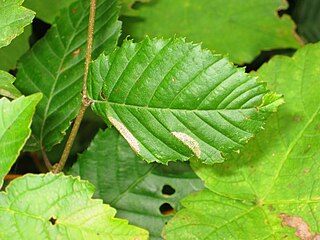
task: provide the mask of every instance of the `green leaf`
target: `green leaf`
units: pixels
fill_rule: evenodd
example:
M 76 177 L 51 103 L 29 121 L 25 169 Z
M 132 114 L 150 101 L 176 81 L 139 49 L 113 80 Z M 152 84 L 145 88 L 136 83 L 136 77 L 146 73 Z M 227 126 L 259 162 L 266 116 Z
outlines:
M 102 55 L 93 63 L 88 83 L 88 89 L 90 97 L 96 100 L 91 107 L 106 120 L 111 122 L 127 140 L 134 151 L 148 162 L 156 161 L 163 163 L 173 160 L 187 160 L 192 156 L 199 158 L 203 162 L 210 164 L 223 161 L 226 154 L 241 149 L 246 142 L 261 128 L 266 117 L 283 102 L 280 96 L 268 92 L 263 83 L 256 82 L 256 78 L 251 77 L 244 73 L 244 69 L 236 69 L 227 59 L 204 50 L 198 45 L 187 43 L 182 39 L 175 39 L 167 40 L 146 38 L 143 42 L 136 44 L 126 40 L 122 47 L 117 49 L 109 56 Z
M 67 9 L 62 10 L 60 16 L 44 38 L 37 42 L 31 50 L 21 58 L 16 81 L 16 85 L 21 92 L 25 94 L 41 91 L 44 96 L 37 109 L 32 126 L 33 133 L 32 137 L 28 143 L 27 150 L 37 150 L 44 148 L 48 150 L 55 144 L 62 140 L 68 127 L 77 114 L 81 103 L 81 94 L 84 68 L 87 34 L 89 7 L 89 1 L 85 0 L 80 0 L 73 4 Z M 121 22 L 117 21 L 119 11 L 118 0 L 99 0 L 97 3 L 93 52 L 93 58 L 97 57 L 103 50 L 110 51 L 115 47 L 119 34 Z
M 129 35 L 137 40 L 141 40 L 147 35 L 154 37 L 171 37 L 176 36 L 187 37 L 188 41 L 202 42 L 205 47 L 216 51 L 223 54 L 228 54 L 232 61 L 238 63 L 251 62 L 263 50 L 269 50 L 277 48 L 299 48 L 301 44 L 294 33 L 295 25 L 288 15 L 279 16 L 277 11 L 286 9 L 288 5 L 284 0 L 253 0 L 249 1 L 245 0 L 204 0 L 200 1 L 194 0 L 155 0 L 148 4 L 141 4 L 136 6 L 139 13 L 139 18 L 124 18 L 124 25 L 125 35 Z
M 218 236 L 230 239 L 231 234 L 238 235 L 236 239 L 294 239 L 294 235 L 305 234 L 301 239 L 316 239 L 315 234 L 319 239 L 320 215 L 320 180 L 319 176 L 320 160 L 320 87 L 320 67 L 320 44 L 306 46 L 297 52 L 292 58 L 286 57 L 276 57 L 259 69 L 258 74 L 261 79 L 268 79 L 273 89 L 283 92 L 286 97 L 286 104 L 273 116 L 268 120 L 266 131 L 260 133 L 247 147 L 239 159 L 208 167 L 197 163 L 193 167 L 197 174 L 204 180 L 206 185 L 212 192 L 205 191 L 196 196 L 189 196 L 182 204 L 188 208 L 177 216 L 168 226 L 166 230 L 167 239 L 175 239 L 178 235 L 183 239 L 187 239 L 188 233 L 200 239 L 204 238 L 210 233 L 210 237 Z M 190 220 L 188 226 L 184 217 Z
M 298 33 L 308 42 L 316 42 L 320 41 L 320 30 L 318 26 L 320 25 L 320 16 L 319 12 L 320 6 L 320 1 L 310 0 L 297 0 L 292 3 L 294 6 L 293 12 L 292 13 L 292 17 L 298 25 L 297 28 Z
M 20 151 L 25 143 L 31 132 L 30 128 L 32 117 L 35 111 L 35 107 L 41 98 L 41 94 L 38 93 L 27 97 L 22 96 L 15 100 L 11 102 L 6 98 L 1 98 L 0 101 L 0 168 L 0 187 L 2 186 L 4 177 L 9 171 L 11 167 L 14 163 L 18 156 Z
M 0 193 L 0 226 L 1 230 L 0 235 L 0 239 L 53 239 L 121 239 L 125 240 L 130 239 L 147 239 L 148 233 L 144 230 L 127 224 L 127 221 L 114 218 L 116 211 L 108 205 L 102 204 L 102 200 L 92 200 L 91 197 L 94 191 L 94 187 L 88 182 L 62 174 L 56 175 L 51 173 L 36 175 L 28 174 L 11 182 L 6 191 Z
M 121 3 L 122 1 L 121 15 L 126 16 L 137 16 L 139 14 L 138 11 L 133 8 L 133 5 L 139 2 L 142 3 L 147 3 L 151 1 L 149 0 L 122 0 Z
M 77 1 L 75 0 L 54 0 L 56 1 L 48 0 L 25 0 L 24 5 L 23 3 L 24 6 L 29 8 L 36 12 L 36 17 L 47 23 L 53 23 L 55 18 L 58 14 L 61 9 L 68 7 L 71 3 Z
M 94 197 L 103 199 L 105 203 L 109 203 L 113 207 L 117 209 L 117 217 L 128 219 L 133 224 L 149 230 L 151 239 L 160 239 L 161 230 L 167 221 L 173 216 L 168 210 L 167 214 L 160 212 L 159 208 L 170 204 L 173 209 L 171 213 L 173 213 L 181 208 L 179 202 L 181 198 L 194 191 L 198 191 L 202 189 L 203 185 L 201 181 L 192 171 L 187 163 L 172 163 L 168 166 L 156 164 L 148 164 L 138 158 L 130 148 L 128 144 L 115 129 L 107 129 L 106 131 L 98 133 L 86 152 L 82 154 L 77 162 L 72 169 L 73 174 L 80 175 L 81 178 L 88 180 L 96 186 L 96 190 Z M 171 191 L 165 191 L 171 188 Z
M 0 69 L 0 96 L 4 96 L 13 99 L 20 97 L 21 95 L 20 91 L 13 85 L 13 83 L 15 80 L 15 78 L 10 74 L 4 71 L 1 71 Z
M 10 43 L 14 38 L 22 33 L 24 27 L 31 23 L 35 13 L 32 11 L 21 6 L 24 0 L 2 0 L 0 3 L 0 48 L 10 44 Z
M 29 26 L 25 27 L 24 32 L 12 41 L 10 45 L 0 49 L 0 69 L 3 70 L 8 71 L 12 69 L 15 69 L 18 60 L 29 48 L 29 38 L 31 35 L 32 29 L 31 25 L 27 25 Z

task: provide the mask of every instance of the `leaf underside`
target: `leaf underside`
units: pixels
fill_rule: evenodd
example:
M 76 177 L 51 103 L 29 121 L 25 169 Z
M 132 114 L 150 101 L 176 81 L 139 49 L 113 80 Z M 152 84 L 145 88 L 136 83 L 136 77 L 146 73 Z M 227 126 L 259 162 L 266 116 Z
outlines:
M 14 163 L 18 156 L 20 151 L 25 143 L 31 132 L 30 128 L 32 117 L 35 111 L 35 107 L 41 98 L 41 94 L 36 94 L 26 97 L 22 96 L 15 100 L 11 102 L 6 98 L 1 98 L 0 101 L 0 188 L 2 185 L 4 176 L 8 173 L 11 167 Z
M 247 145 L 240 157 L 222 164 L 209 167 L 198 163 L 193 163 L 193 168 L 209 189 L 198 194 L 189 196 L 181 203 L 187 208 L 177 214 L 173 221 L 168 224 L 164 233 L 167 239 L 190 239 L 191 237 L 199 239 L 217 239 L 221 238 L 232 239 L 234 235 L 238 239 L 318 239 L 320 235 L 320 179 L 319 175 L 320 161 L 320 88 L 314 86 L 320 86 L 319 74 L 320 44 L 306 46 L 298 51 L 292 58 L 284 57 L 276 57 L 260 68 L 257 74 L 263 79 L 269 79 L 269 83 L 272 88 L 282 92 L 286 97 L 286 103 L 283 108 L 268 120 L 266 130 L 257 135 L 256 139 Z
M 23 28 L 32 22 L 35 14 L 34 12 L 21 6 L 23 0 L 4 0 L 0 2 L 0 48 L 9 45 L 12 40 L 23 32 Z
M 256 82 L 256 78 L 244 74 L 244 69 L 237 69 L 226 59 L 209 51 L 201 50 L 201 46 L 187 43 L 181 38 L 168 40 L 147 38 L 142 42 L 137 44 L 130 41 L 125 41 L 121 48 L 117 48 L 110 56 L 101 55 L 92 65 L 88 82 L 88 91 L 91 98 L 97 100 L 93 104 L 93 110 L 99 114 L 107 121 L 113 124 L 129 143 L 133 150 L 144 159 L 149 162 L 157 161 L 163 163 L 173 160 L 187 160 L 194 155 L 203 162 L 210 164 L 223 161 L 226 154 L 239 150 L 262 126 L 265 119 L 282 101 L 280 96 L 268 92 L 263 83 Z
M 239 64 L 248 63 L 255 59 L 263 50 L 270 50 L 280 48 L 299 48 L 301 45 L 295 33 L 295 24 L 286 13 L 280 17 L 278 13 L 281 10 L 285 10 L 288 6 L 288 2 L 281 0 L 227 0 L 203 0 L 199 1 L 195 0 L 160 0 L 156 1 L 152 1 L 148 4 L 137 4 L 135 9 L 138 18 L 123 18 L 125 35 L 130 35 L 136 40 L 140 40 L 144 39 L 146 35 L 153 37 L 164 37 L 169 38 L 174 36 L 185 37 L 190 41 L 199 42 L 203 42 L 204 47 L 211 49 L 223 54 L 228 54 L 231 61 Z M 313 9 L 317 11 L 318 7 Z
M 172 163 L 168 166 L 164 166 L 160 164 L 148 164 L 137 157 L 128 144 L 118 132 L 114 129 L 108 129 L 105 131 L 100 131 L 95 137 L 87 151 L 82 154 L 72 169 L 71 173 L 89 181 L 96 186 L 94 197 L 103 199 L 104 202 L 117 209 L 117 217 L 128 219 L 130 223 L 148 230 L 150 234 L 150 239 L 161 239 L 161 231 L 165 224 L 173 215 L 173 213 L 181 208 L 179 201 L 190 192 L 202 190 L 203 186 L 202 182 L 191 170 L 188 163 Z M 165 206 L 169 203 L 173 209 L 170 211 L 161 213 L 161 206 Z M 166 192 L 166 188 L 172 188 L 173 191 Z
M 0 226 L 1 230 L 0 235 L 0 239 L 84 239 L 114 239 L 125 240 L 148 239 L 148 233 L 144 230 L 127 224 L 128 221 L 114 218 L 116 211 L 108 205 L 102 204 L 102 200 L 92 200 L 91 197 L 94 191 L 94 187 L 89 182 L 81 181 L 77 178 L 66 176 L 62 174 L 56 175 L 50 173 L 35 175 L 29 174 L 15 180 L 10 183 L 5 192 L 0 192 Z
M 27 145 L 26 149 L 32 151 L 43 149 L 49 149 L 55 144 L 60 142 L 63 138 L 71 122 L 75 117 L 79 109 L 81 102 L 81 94 L 87 34 L 89 7 L 89 1 L 85 0 L 80 0 L 73 4 L 68 8 L 61 11 L 60 15 L 46 35 L 38 42 L 34 46 L 29 52 L 22 57 L 18 69 L 16 85 L 21 92 L 26 95 L 36 92 L 42 92 L 44 96 L 38 107 L 33 120 L 32 127 L 32 135 Z M 97 0 L 95 27 L 93 50 L 92 55 L 95 59 L 103 50 L 110 51 L 115 47 L 120 31 L 120 22 L 117 20 L 119 12 L 118 0 Z

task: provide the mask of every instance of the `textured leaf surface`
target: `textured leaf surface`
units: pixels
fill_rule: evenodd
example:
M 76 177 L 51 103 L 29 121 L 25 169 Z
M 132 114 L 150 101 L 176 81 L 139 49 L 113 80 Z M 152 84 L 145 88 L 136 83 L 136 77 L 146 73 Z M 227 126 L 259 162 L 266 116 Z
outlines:
M 93 64 L 91 71 L 91 77 L 88 83 L 88 90 L 92 98 L 98 100 L 93 105 L 93 109 L 113 124 L 126 139 L 135 152 L 147 161 L 156 161 L 165 163 L 171 160 L 188 160 L 192 155 L 209 164 L 223 161 L 224 155 L 241 148 L 263 125 L 263 121 L 283 100 L 277 95 L 268 93 L 263 83 L 258 83 L 255 78 L 251 77 L 244 73 L 244 69 L 237 69 L 224 58 L 209 51 L 201 50 L 200 46 L 189 43 L 185 43 L 183 39 L 163 40 L 151 40 L 147 38 L 142 42 L 137 44 L 127 41 L 109 56 L 101 55 Z
M 144 230 L 127 224 L 127 221 L 114 218 L 116 211 L 108 205 L 102 204 L 102 200 L 92 200 L 91 197 L 94 191 L 94 187 L 89 183 L 72 177 L 68 177 L 61 174 L 57 175 L 50 174 L 44 175 L 26 175 L 11 182 L 6 191 L 0 193 L 0 226 L 1 230 L 0 235 L 1 239 L 89 239 L 121 239 L 126 240 L 130 239 L 134 240 L 147 239 L 148 233 Z
M 190 196 L 184 200 L 183 205 L 188 208 L 177 214 L 177 218 L 169 224 L 166 233 L 169 239 L 191 239 L 186 236 L 194 236 L 200 239 L 220 239 L 216 237 L 229 239 L 240 234 L 236 239 L 293 239 L 300 234 L 300 239 L 318 239 L 320 235 L 320 179 L 319 175 L 320 159 L 320 85 L 319 74 L 320 44 L 315 45 L 309 45 L 297 52 L 292 58 L 284 57 L 276 57 L 260 69 L 258 73 L 262 79 L 269 79 L 273 89 L 283 92 L 286 98 L 286 104 L 280 109 L 278 113 L 271 117 L 266 125 L 266 130 L 258 135 L 255 140 L 248 144 L 240 158 L 210 167 L 195 163 L 194 168 L 198 175 L 205 181 L 206 185 L 212 192 L 205 191 L 195 196 Z
M 172 213 L 180 209 L 179 200 L 191 192 L 201 190 L 203 187 L 201 180 L 194 174 L 187 163 L 173 163 L 166 166 L 155 164 L 148 164 L 137 157 L 128 144 L 115 129 L 108 129 L 104 132 L 100 131 L 95 138 L 86 152 L 82 154 L 77 162 L 73 167 L 73 173 L 79 175 L 83 179 L 87 179 L 96 186 L 96 191 L 94 197 L 103 199 L 105 203 L 109 203 L 113 207 L 117 209 L 117 216 L 123 218 L 128 219 L 130 223 L 144 228 L 149 230 L 151 239 L 161 239 L 160 235 L 163 227 L 168 220 L 172 217 Z M 161 213 L 160 206 L 166 206 L 166 203 L 171 205 L 172 211 Z M 174 188 L 174 192 L 165 190 L 170 188 Z
M 6 98 L 1 98 L 0 101 L 0 188 L 2 185 L 4 176 L 8 173 L 11 167 L 14 163 L 18 156 L 20 151 L 25 143 L 31 132 L 30 128 L 32 117 L 35 111 L 35 107 L 41 98 L 41 94 L 36 94 L 26 97 L 23 96 L 11 102 Z
M 293 2 L 294 8 L 292 15 L 293 19 L 295 20 L 298 26 L 297 30 L 300 35 L 308 42 L 316 42 L 320 41 L 320 27 L 319 29 L 320 21 L 320 1 L 310 0 L 297 0 Z
M 237 63 L 250 62 L 263 50 L 268 50 L 278 48 L 296 48 L 300 46 L 299 42 L 296 38 L 294 32 L 295 27 L 293 22 L 287 15 L 283 15 L 281 18 L 276 15 L 278 10 L 287 8 L 287 3 L 282 0 L 227 0 L 204 0 L 200 1 L 194 0 L 154 0 L 149 4 L 136 5 L 140 18 L 132 19 L 133 18 L 124 19 L 124 27 L 125 33 L 137 40 L 141 40 L 147 35 L 154 37 L 169 37 L 178 36 L 187 37 L 187 41 L 203 42 L 204 46 L 223 54 L 228 54 L 231 60 Z
M 9 45 L 12 40 L 23 32 L 23 28 L 27 25 L 31 23 L 35 13 L 32 11 L 21 6 L 24 0 L 2 0 L 0 3 L 0 48 L 4 46 Z
M 4 96 L 9 98 L 14 99 L 20 96 L 21 96 L 21 94 L 19 90 L 13 85 L 13 83 L 15 80 L 15 78 L 10 74 L 4 71 L 1 71 L 0 69 L 0 96 Z
M 32 28 L 30 24 L 28 26 L 24 28 L 24 32 L 13 40 L 9 45 L 0 49 L 0 69 L 3 70 L 8 71 L 16 68 L 16 65 L 18 60 L 29 48 L 29 37 L 31 36 L 31 32 Z
M 23 5 L 36 12 L 36 17 L 47 23 L 53 23 L 55 18 L 58 14 L 60 10 L 64 8 L 69 6 L 71 3 L 77 1 L 75 0 L 54 0 L 56 1 L 48 0 L 25 0 L 24 4 Z
M 44 38 L 37 42 L 32 49 L 32 50 L 22 57 L 18 70 L 16 82 L 16 86 L 25 94 L 41 91 L 44 96 L 37 109 L 32 126 L 33 134 L 29 142 L 27 150 L 38 150 L 42 148 L 50 149 L 55 144 L 61 141 L 71 121 L 76 115 L 79 109 L 81 102 L 81 93 L 87 35 L 87 31 L 89 8 L 89 1 L 85 0 L 80 0 L 61 12 L 60 16 Z M 111 51 L 116 44 L 120 29 L 120 24 L 117 20 L 119 8 L 116 0 L 97 0 L 97 7 L 94 38 L 93 54 L 93 58 L 97 57 L 102 50 Z

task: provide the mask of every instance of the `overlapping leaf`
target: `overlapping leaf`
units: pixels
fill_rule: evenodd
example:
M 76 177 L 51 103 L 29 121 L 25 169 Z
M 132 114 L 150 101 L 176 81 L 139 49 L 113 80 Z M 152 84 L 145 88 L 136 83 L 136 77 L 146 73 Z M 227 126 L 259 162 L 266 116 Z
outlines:
M 26 97 L 22 96 L 15 100 L 11 102 L 6 98 L 1 98 L 0 101 L 0 188 L 2 185 L 4 176 L 7 174 L 17 158 L 20 151 L 25 143 L 31 132 L 30 128 L 32 117 L 35 111 L 35 107 L 41 98 L 41 94 L 36 94 Z
M 29 142 L 27 150 L 37 150 L 41 148 L 45 148 L 49 149 L 55 144 L 61 141 L 71 121 L 76 115 L 79 109 L 81 102 L 81 92 L 87 33 L 89 6 L 89 1 L 85 0 L 80 0 L 61 12 L 61 15 L 43 39 L 36 43 L 32 50 L 22 57 L 18 70 L 16 82 L 16 86 L 25 94 L 41 91 L 44 96 L 37 109 L 32 126 L 33 134 Z M 93 54 L 93 59 L 104 50 L 109 51 L 114 48 L 119 34 L 120 24 L 117 20 L 119 9 L 118 0 L 98 0 L 97 4 L 94 39 Z
M 4 96 L 9 98 L 14 99 L 20 96 L 21 96 L 21 94 L 19 90 L 13 85 L 13 83 L 15 80 L 15 78 L 10 74 L 4 71 L 1 71 L 0 69 L 0 96 Z
M 35 13 L 32 11 L 21 6 L 23 0 L 4 0 L 0 2 L 0 48 L 4 46 L 9 45 L 12 40 L 23 32 L 24 27 L 31 23 Z
M 257 136 L 255 140 L 250 143 L 239 159 L 210 167 L 199 164 L 194 164 L 194 169 L 201 178 L 205 180 L 206 185 L 211 191 L 205 191 L 195 196 L 190 196 L 184 200 L 183 205 L 188 208 L 177 214 L 175 219 L 169 224 L 165 232 L 167 239 L 188 239 L 192 237 L 200 239 L 231 239 L 237 235 L 236 239 L 295 239 L 294 235 L 301 239 L 318 239 L 320 235 L 319 230 L 320 224 L 320 179 L 319 175 L 320 161 L 320 77 L 320 44 L 307 46 L 296 53 L 291 59 L 287 57 L 278 57 L 273 59 L 259 70 L 258 74 L 263 79 L 269 79 L 273 89 L 283 92 L 286 98 L 286 103 L 277 114 L 269 119 L 266 130 Z
M 0 49 L 0 70 L 3 70 L 8 71 L 11 69 L 15 69 L 18 59 L 25 53 L 26 53 L 30 46 L 29 45 L 29 38 L 31 34 L 32 28 L 30 24 L 29 26 L 28 26 L 24 28 L 24 32 L 13 40 L 9 45 Z
M 160 211 L 160 207 L 163 207 L 171 205 L 174 212 L 180 209 L 179 200 L 191 192 L 201 190 L 203 187 L 201 180 L 197 178 L 190 168 L 187 163 L 172 163 L 167 166 L 156 164 L 148 164 L 139 159 L 130 148 L 128 144 L 115 129 L 108 129 L 104 132 L 100 131 L 92 142 L 91 145 L 85 153 L 81 155 L 79 159 L 72 169 L 72 173 L 78 175 L 82 178 L 88 180 L 96 186 L 95 197 L 103 199 L 105 203 L 109 203 L 113 207 L 117 209 L 117 216 L 123 218 L 127 219 L 133 224 L 149 230 L 151 239 L 161 239 L 160 235 L 163 227 L 168 220 L 172 217 L 172 214 L 166 215 Z M 171 189 L 168 193 L 165 189 Z
M 53 23 L 55 18 L 58 14 L 60 10 L 64 8 L 69 6 L 71 3 L 77 1 L 75 0 L 54 0 L 56 1 L 48 0 L 25 0 L 24 5 L 24 6 L 29 8 L 35 11 L 36 13 L 36 17 L 47 23 Z
M 0 235 L 0 239 L 80 239 L 107 239 L 140 240 L 148 238 L 148 233 L 144 230 L 127 224 L 127 221 L 114 218 L 116 211 L 108 205 L 102 204 L 102 200 L 92 200 L 91 197 L 94 191 L 94 187 L 89 183 L 69 176 L 48 174 L 42 175 L 26 175 L 11 182 L 6 191 L 0 193 L 0 226 L 1 230 Z
M 125 138 L 136 153 L 149 162 L 155 161 L 166 163 L 171 160 L 188 160 L 192 155 L 198 158 L 203 162 L 210 164 L 223 161 L 226 154 L 238 150 L 261 128 L 266 117 L 282 103 L 282 99 L 278 95 L 268 92 L 263 83 L 257 83 L 256 79 L 245 74 L 243 69 L 237 69 L 224 58 L 204 50 L 198 45 L 187 43 L 182 39 L 175 39 L 167 40 L 157 39 L 151 40 L 147 38 L 142 42 L 137 44 L 130 41 L 125 41 L 122 47 L 113 52 L 110 56 L 101 55 L 93 64 L 88 85 L 88 92 L 95 101 L 92 108 L 107 121 L 111 122 Z
M 239 63 L 250 62 L 263 50 L 268 50 L 278 48 L 296 48 L 301 45 L 294 34 L 295 27 L 293 22 L 286 14 L 279 18 L 277 11 L 287 8 L 288 4 L 282 0 L 253 0 L 249 1 L 245 0 L 204 0 L 200 1 L 194 0 L 177 0 L 173 1 L 169 0 L 154 0 L 147 4 L 143 4 L 137 5 L 137 9 L 139 18 L 130 18 L 124 19 L 124 31 L 135 39 L 141 40 L 147 35 L 154 37 L 171 37 L 176 36 L 187 37 L 188 41 L 203 42 L 204 46 L 223 54 L 228 54 L 233 62 Z

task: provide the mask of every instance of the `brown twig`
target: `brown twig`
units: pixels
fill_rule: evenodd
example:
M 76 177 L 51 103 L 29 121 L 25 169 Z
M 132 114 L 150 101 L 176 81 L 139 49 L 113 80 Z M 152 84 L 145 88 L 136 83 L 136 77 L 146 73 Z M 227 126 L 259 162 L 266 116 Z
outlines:
M 36 153 L 29 153 L 30 158 L 34 161 L 33 162 L 37 169 L 40 173 L 44 173 L 48 172 L 51 168 L 46 167 L 44 161 L 42 161 L 38 158 L 38 154 Z
M 41 149 L 42 157 L 43 157 L 43 161 L 48 170 L 50 171 L 52 167 L 52 165 L 49 160 L 47 155 L 44 149 Z
M 24 175 L 16 174 L 9 174 L 5 176 L 4 179 L 4 180 L 9 181 L 13 180 L 19 177 L 23 176 Z
M 91 57 L 93 40 L 94 24 L 96 5 L 96 0 L 91 0 L 90 3 L 89 26 L 88 24 L 88 38 L 87 42 L 86 55 L 84 71 L 83 85 L 82 96 L 82 104 L 78 114 L 75 120 L 70 134 L 63 152 L 58 164 L 52 171 L 55 173 L 58 173 L 62 171 L 64 167 L 69 155 L 74 141 L 81 123 L 85 112 L 87 108 L 91 102 L 87 95 L 87 80 L 89 65 L 91 61 Z

